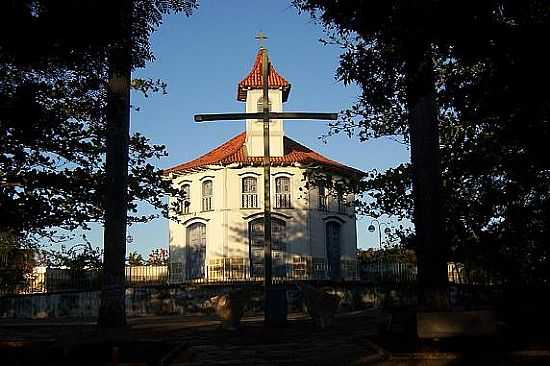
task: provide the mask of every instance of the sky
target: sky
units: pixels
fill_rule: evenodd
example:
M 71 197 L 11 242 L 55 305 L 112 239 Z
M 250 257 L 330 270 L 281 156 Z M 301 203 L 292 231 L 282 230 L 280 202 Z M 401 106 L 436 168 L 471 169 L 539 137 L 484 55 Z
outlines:
M 199 113 L 244 112 L 244 104 L 236 100 L 237 83 L 250 72 L 258 47 L 255 36 L 260 30 L 268 36 L 265 45 L 269 51 L 270 59 L 277 71 L 291 83 L 292 88 L 284 111 L 337 112 L 353 104 L 360 92 L 356 86 L 345 86 L 334 78 L 341 50 L 337 46 L 325 45 L 318 41 L 324 34 L 321 26 L 313 22 L 308 14 L 300 14 L 287 1 L 279 0 L 201 0 L 198 10 L 190 18 L 182 14 L 168 15 L 157 31 L 152 34 L 151 45 L 157 60 L 134 72 L 135 77 L 160 79 L 168 84 L 166 95 L 153 95 L 146 98 L 136 92 L 132 94 L 132 105 L 141 107 L 139 112 L 131 112 L 131 132 L 139 132 L 150 138 L 153 143 L 166 145 L 169 156 L 154 163 L 162 169 L 199 157 L 244 130 L 244 122 L 226 122 L 199 124 L 193 123 L 193 115 Z M 379 139 L 361 143 L 355 138 L 344 136 L 330 137 L 326 144 L 319 137 L 328 131 L 326 122 L 287 121 L 284 126 L 286 135 L 332 159 L 365 171 L 375 169 L 381 171 L 410 159 L 409 152 L 402 144 L 389 139 Z M 149 223 L 132 225 L 128 234 L 134 239 L 127 250 L 147 254 L 152 248 L 168 247 L 168 220 L 158 219 Z M 378 234 L 367 231 L 371 218 L 358 218 L 358 244 L 359 248 L 378 247 Z M 96 226 L 87 236 L 92 243 L 102 243 L 102 228 Z

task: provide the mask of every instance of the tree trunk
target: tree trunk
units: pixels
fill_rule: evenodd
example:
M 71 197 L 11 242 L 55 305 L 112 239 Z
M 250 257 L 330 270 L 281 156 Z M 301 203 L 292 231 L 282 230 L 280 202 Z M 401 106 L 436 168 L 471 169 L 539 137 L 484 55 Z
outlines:
M 129 35 L 130 28 L 131 0 L 126 0 L 121 2 L 119 9 L 120 13 L 120 39 L 111 49 L 109 57 L 110 77 L 108 85 L 108 95 L 106 111 L 107 125 L 106 178 L 105 207 L 103 287 L 99 312 L 98 324 L 100 328 L 118 328 L 126 326 L 125 291 L 125 267 L 128 190 L 128 154 L 130 115 L 130 82 L 131 72 L 130 39 Z
M 435 98 L 435 90 L 432 55 L 429 43 L 416 40 L 409 44 L 409 52 L 407 62 L 407 100 L 409 115 L 409 119 L 414 207 L 413 219 L 415 224 L 417 252 L 419 296 L 419 304 L 421 309 L 430 311 L 447 310 L 449 306 L 448 297 L 448 284 L 446 255 L 447 243 L 444 238 L 443 223 L 441 215 L 441 175 L 438 122 Z

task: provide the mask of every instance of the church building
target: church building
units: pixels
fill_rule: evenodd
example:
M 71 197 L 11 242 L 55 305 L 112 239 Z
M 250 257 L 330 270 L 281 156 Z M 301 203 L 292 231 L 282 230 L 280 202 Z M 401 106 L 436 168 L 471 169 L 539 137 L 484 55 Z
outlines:
M 170 282 L 177 283 L 182 281 L 261 279 L 263 275 L 264 238 L 263 229 L 263 121 L 247 119 L 245 131 L 200 157 L 164 170 L 165 175 L 185 193 L 183 198 L 170 197 L 170 204 L 176 206 L 177 221 L 169 220 Z M 353 205 L 354 195 L 350 193 L 333 194 L 334 189 L 311 178 L 313 173 L 317 176 L 331 176 L 331 181 L 346 183 L 364 176 L 363 172 L 327 158 L 285 135 L 282 120 L 271 120 L 270 125 L 270 152 L 271 170 L 273 279 L 324 279 L 351 280 L 357 277 L 356 250 L 357 246 L 356 219 Z M 262 112 L 262 58 L 264 49 L 260 48 L 251 71 L 237 86 L 237 100 L 246 104 L 246 112 Z M 271 66 L 268 77 L 270 111 L 282 112 L 292 85 Z

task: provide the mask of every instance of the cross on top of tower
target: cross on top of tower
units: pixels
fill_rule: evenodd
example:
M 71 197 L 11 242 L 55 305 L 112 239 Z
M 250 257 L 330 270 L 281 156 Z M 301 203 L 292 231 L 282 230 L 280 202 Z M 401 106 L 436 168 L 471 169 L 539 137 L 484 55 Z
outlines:
M 261 49 L 265 48 L 264 45 L 264 41 L 269 38 L 261 31 L 255 36 L 256 41 L 257 40 L 258 40 L 260 48 Z

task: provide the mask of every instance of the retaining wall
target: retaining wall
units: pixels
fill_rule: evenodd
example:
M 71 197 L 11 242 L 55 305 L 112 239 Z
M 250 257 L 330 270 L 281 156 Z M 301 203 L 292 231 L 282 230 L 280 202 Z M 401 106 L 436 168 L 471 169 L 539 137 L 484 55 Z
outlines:
M 212 311 L 210 299 L 214 297 L 228 292 L 237 286 L 190 286 L 185 287 L 143 287 L 127 288 L 126 293 L 126 306 L 128 316 L 145 316 L 150 315 L 207 313 Z M 100 304 L 100 291 L 80 291 L 76 292 L 44 293 L 27 295 L 0 297 L 0 317 L 7 318 L 35 319 L 58 318 L 96 318 Z M 406 291 L 390 290 L 377 287 L 354 286 L 317 286 L 337 295 L 341 298 L 339 311 L 352 311 L 389 303 L 404 304 L 414 303 L 417 299 Z M 261 286 L 244 286 L 251 291 L 251 300 L 247 307 L 247 312 L 261 312 L 263 303 L 263 290 Z M 295 286 L 289 286 L 287 293 L 289 308 L 289 312 L 302 311 L 303 305 L 301 290 Z

